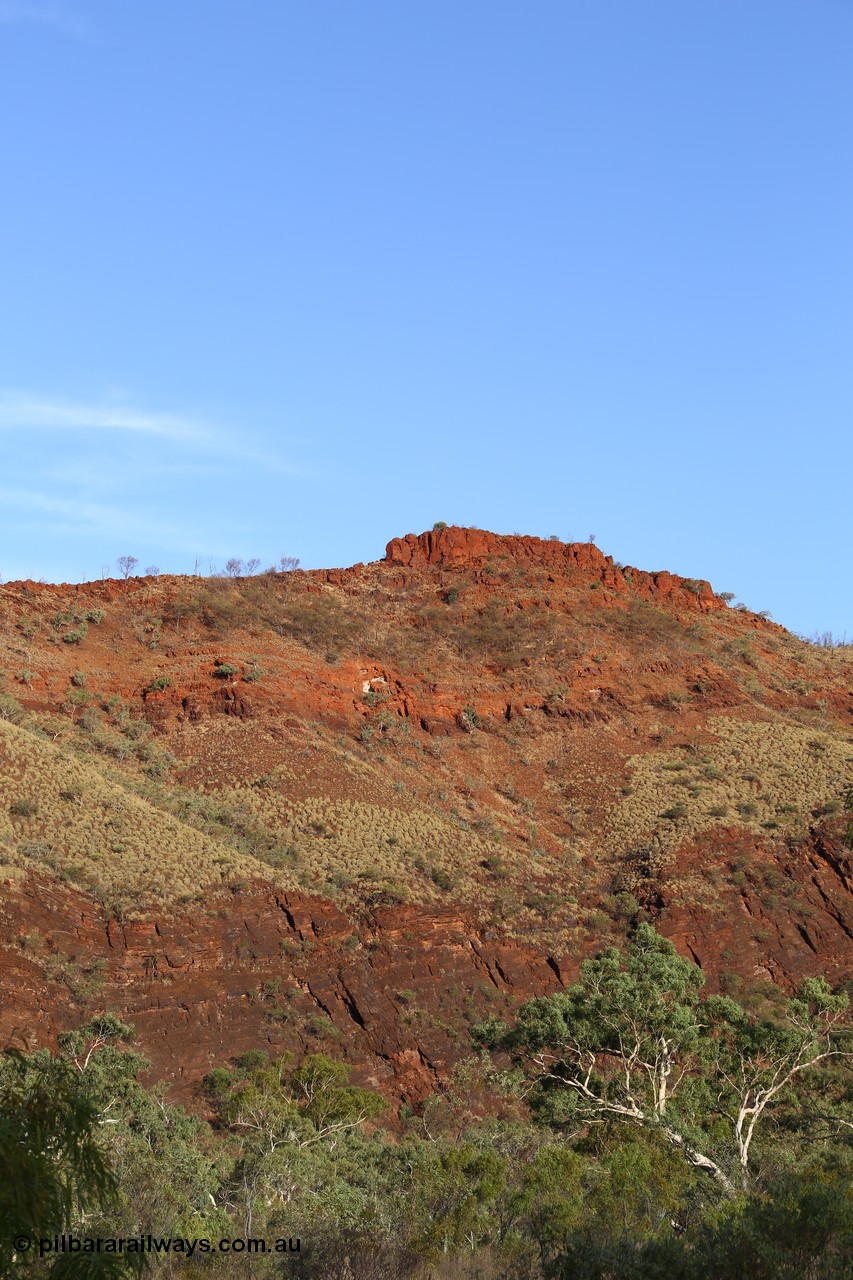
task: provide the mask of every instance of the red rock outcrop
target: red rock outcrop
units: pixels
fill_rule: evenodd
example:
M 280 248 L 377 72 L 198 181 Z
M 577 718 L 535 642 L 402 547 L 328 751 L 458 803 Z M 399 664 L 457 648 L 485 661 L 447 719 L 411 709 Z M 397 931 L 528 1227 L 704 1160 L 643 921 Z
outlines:
M 20 887 L 7 887 L 0 900 L 0 1043 L 55 1044 L 57 1033 L 82 1021 L 88 1007 L 115 1009 L 136 1027 L 139 1045 L 152 1062 L 154 1077 L 170 1081 L 178 1097 L 189 1098 L 208 1071 L 253 1048 L 264 1047 L 274 1056 L 288 1050 L 331 1048 L 352 1062 L 358 1077 L 397 1099 L 417 1103 L 468 1049 L 462 1010 L 472 1020 L 531 995 L 553 991 L 561 985 L 554 962 L 519 943 L 490 936 L 461 912 L 424 908 L 380 909 L 358 928 L 328 901 L 256 886 L 236 894 L 217 895 L 192 908 L 151 909 L 142 920 L 122 923 L 108 919 L 87 896 L 36 876 Z
M 492 558 L 502 557 L 520 562 L 528 562 L 562 571 L 575 566 L 602 572 L 614 562 L 591 543 L 565 543 L 528 536 L 495 534 L 475 528 L 449 526 L 417 535 L 409 534 L 388 543 L 385 558 L 387 563 L 413 568 L 432 566 L 443 568 L 479 567 Z
M 347 913 L 310 885 L 301 895 L 258 884 L 118 923 L 90 897 L 41 873 L 0 887 L 0 1036 L 46 1043 L 94 1008 L 113 1008 L 135 1024 L 155 1072 L 188 1096 L 208 1069 L 249 1048 L 333 1048 L 391 1097 L 417 1102 L 468 1048 L 469 1022 L 571 980 L 583 955 L 626 934 L 595 918 L 614 892 L 615 863 L 602 852 L 608 812 L 630 791 L 628 760 L 638 753 L 677 750 L 699 756 L 714 715 L 772 721 L 788 716 L 820 733 L 853 734 L 853 664 L 843 652 L 828 661 L 762 617 L 728 609 L 707 582 L 619 566 L 595 546 L 448 527 L 391 541 L 380 563 L 227 582 L 167 576 L 66 586 L 27 582 L 0 586 L 0 667 L 11 673 L 4 688 L 60 736 L 87 708 L 105 724 L 117 699 L 177 756 L 176 785 L 213 791 L 282 770 L 287 796 L 420 807 L 462 827 L 494 828 L 524 859 L 525 874 L 505 882 L 499 858 L 478 871 L 491 899 L 382 905 L 375 894 Z M 703 890 L 692 900 L 663 891 L 645 903 L 684 955 L 693 955 L 710 978 L 772 979 L 789 988 L 807 974 L 826 973 L 837 983 L 853 977 L 853 881 L 839 814 L 834 829 L 816 809 L 805 841 L 724 827 L 679 849 L 680 870 Z M 552 902 L 577 897 L 561 950 L 545 942 Z M 63 616 L 105 610 L 80 643 L 64 643 Z M 550 896 L 528 908 L 534 874 L 549 880 Z M 508 937 L 519 902 L 527 922 Z
M 391 540 L 386 547 L 385 563 L 412 569 L 478 569 L 509 560 L 521 565 L 534 565 L 555 574 L 564 576 L 576 570 L 598 579 L 606 587 L 615 592 L 633 591 L 645 598 L 675 602 L 684 608 L 720 609 L 726 606 L 716 597 L 708 581 L 687 579 L 665 572 L 651 573 L 615 565 L 612 557 L 605 556 L 594 543 L 564 543 L 556 540 L 517 535 L 500 535 L 474 528 L 450 526 L 416 535 L 410 534 Z

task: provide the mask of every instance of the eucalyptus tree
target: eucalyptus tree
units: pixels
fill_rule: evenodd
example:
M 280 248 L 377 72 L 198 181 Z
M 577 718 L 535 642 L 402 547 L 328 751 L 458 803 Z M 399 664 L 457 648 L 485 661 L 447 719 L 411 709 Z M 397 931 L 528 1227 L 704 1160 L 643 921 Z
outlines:
M 52 1057 L 46 1050 L 29 1055 L 12 1046 L 0 1056 L 0 1274 L 10 1277 L 34 1275 L 82 1280 L 133 1275 L 141 1269 L 141 1256 L 60 1252 L 50 1247 L 53 1240 L 116 1208 L 119 1189 L 100 1126 L 98 1104 L 81 1085 L 79 1074 L 67 1060 Z
M 747 1185 L 752 1145 L 762 1121 L 777 1108 L 795 1106 L 806 1075 L 830 1060 L 849 1067 L 853 1049 L 846 994 L 833 995 L 824 979 L 809 979 L 776 1017 L 755 1017 L 729 997 L 703 997 L 704 975 L 697 965 L 678 956 L 672 943 L 643 924 L 624 954 L 614 947 L 583 963 L 579 981 L 566 991 L 524 1003 L 512 1027 L 493 1020 L 477 1029 L 474 1037 L 483 1047 L 510 1055 L 516 1086 L 541 1116 L 564 1129 L 609 1121 L 655 1129 L 698 1171 L 706 1173 L 729 1195 L 735 1194 L 734 1167 L 740 1170 L 740 1185 Z

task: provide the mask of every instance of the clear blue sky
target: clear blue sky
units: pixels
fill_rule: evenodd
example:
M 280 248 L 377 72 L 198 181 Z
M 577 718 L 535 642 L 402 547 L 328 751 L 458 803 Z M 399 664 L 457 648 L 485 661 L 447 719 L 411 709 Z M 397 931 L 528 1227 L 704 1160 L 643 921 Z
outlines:
M 67 0 L 0 0 L 0 574 L 81 580 L 125 552 L 175 572 L 211 558 L 296 555 L 309 567 L 380 558 L 388 538 L 444 521 L 586 539 L 625 562 L 705 577 L 798 631 L 853 632 L 850 589 L 853 374 L 853 4 L 844 0 Z

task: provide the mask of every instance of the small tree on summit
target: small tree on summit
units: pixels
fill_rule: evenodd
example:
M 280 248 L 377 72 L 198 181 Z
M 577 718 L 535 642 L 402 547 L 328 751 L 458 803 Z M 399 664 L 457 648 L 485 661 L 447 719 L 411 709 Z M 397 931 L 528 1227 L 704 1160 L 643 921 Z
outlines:
M 124 579 L 128 579 L 132 574 L 136 568 L 139 562 L 137 557 L 129 555 L 123 555 L 117 558 L 116 564 Z

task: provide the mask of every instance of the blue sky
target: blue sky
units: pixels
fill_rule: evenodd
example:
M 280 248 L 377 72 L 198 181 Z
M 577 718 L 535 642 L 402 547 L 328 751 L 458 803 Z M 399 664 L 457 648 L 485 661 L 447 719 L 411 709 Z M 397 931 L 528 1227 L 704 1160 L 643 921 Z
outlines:
M 125 552 L 174 572 L 233 557 L 296 555 L 309 567 L 380 558 L 388 538 L 444 521 L 584 540 L 591 533 L 618 561 L 705 577 L 797 631 L 853 632 L 849 586 L 853 303 L 853 167 L 851 163 L 853 5 L 838 0 L 261 0 L 0 0 L 0 572 L 6 578 L 87 579 Z

